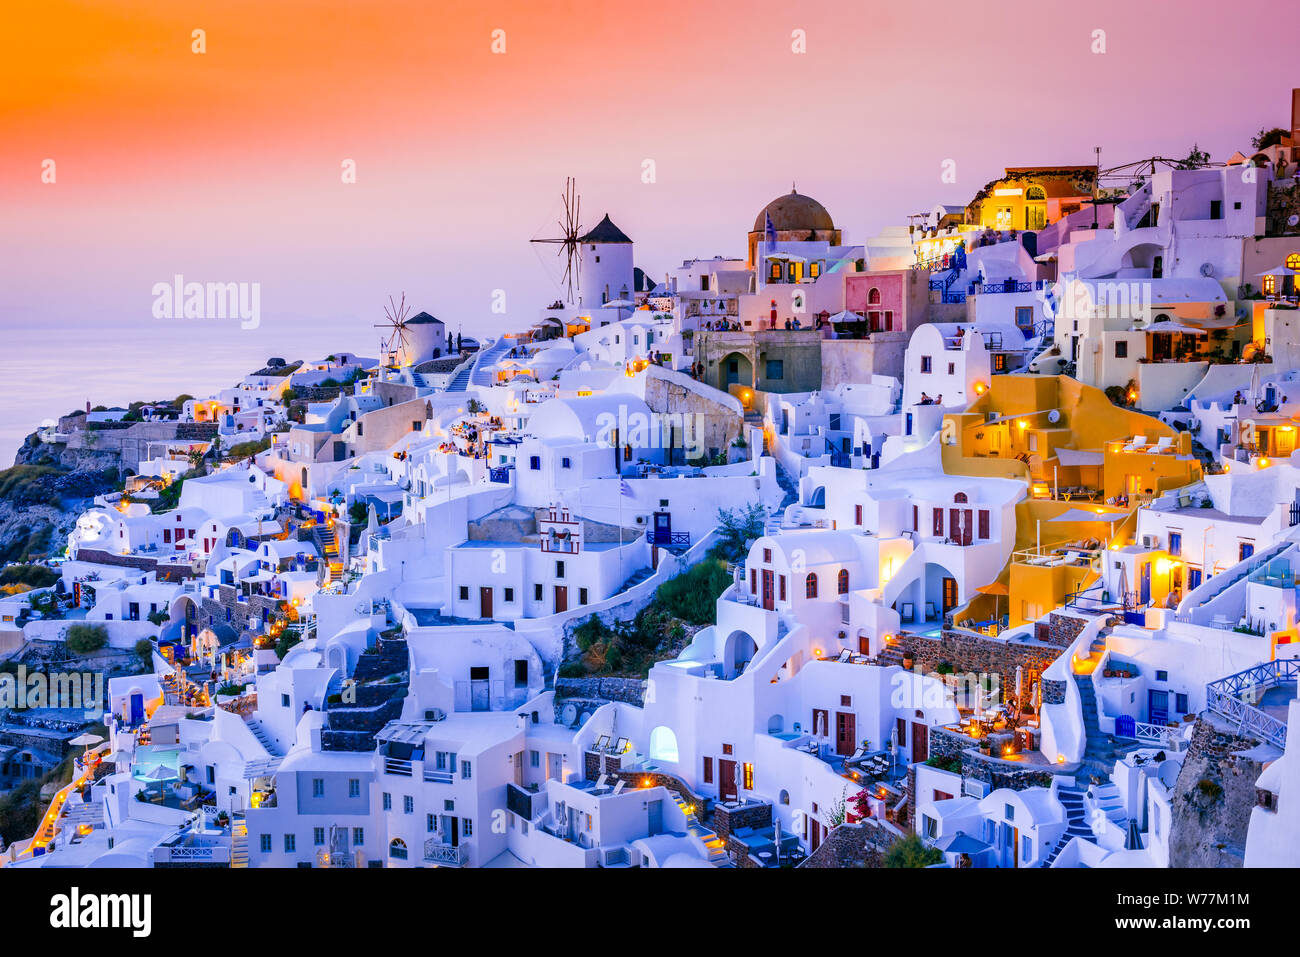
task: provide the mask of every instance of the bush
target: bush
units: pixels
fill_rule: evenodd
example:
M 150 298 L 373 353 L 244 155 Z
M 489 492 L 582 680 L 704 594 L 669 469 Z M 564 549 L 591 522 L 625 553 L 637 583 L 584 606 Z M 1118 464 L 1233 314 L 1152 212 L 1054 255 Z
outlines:
M 77 654 L 87 654 L 104 648 L 108 642 L 108 636 L 107 629 L 102 625 L 92 625 L 80 623 L 69 626 L 66 634 L 65 642 L 69 650 Z
M 8 566 L 0 572 L 0 585 L 21 584 L 34 588 L 46 588 L 52 586 L 59 578 L 58 573 L 44 565 L 34 564 Z
M 894 842 L 885 853 L 883 863 L 885 868 L 924 868 L 943 861 L 942 853 L 935 848 L 926 846 L 917 834 L 910 833 L 905 837 Z
M 689 623 L 699 625 L 711 623 L 715 616 L 717 599 L 732 583 L 724 562 L 716 558 L 703 561 L 659 586 L 656 592 L 656 600 L 671 614 Z
M 756 503 L 734 510 L 718 509 L 718 538 L 709 550 L 709 557 L 735 563 L 743 562 L 746 557 L 750 543 L 762 535 L 765 529 L 766 511 L 762 505 Z
M 142 638 L 135 643 L 133 650 L 143 667 L 148 671 L 152 671 L 152 656 L 154 648 L 153 641 L 147 638 Z

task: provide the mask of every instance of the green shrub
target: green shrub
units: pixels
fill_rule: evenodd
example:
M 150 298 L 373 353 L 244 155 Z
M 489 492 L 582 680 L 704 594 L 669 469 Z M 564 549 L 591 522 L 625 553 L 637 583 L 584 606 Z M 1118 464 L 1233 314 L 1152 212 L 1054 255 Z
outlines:
M 107 629 L 102 625 L 92 625 L 80 623 L 69 626 L 66 634 L 65 642 L 69 650 L 77 654 L 87 654 L 104 648 L 108 642 L 108 636 Z
M 671 614 L 685 621 L 698 625 L 711 623 L 716 615 L 716 600 L 732 583 L 724 562 L 716 558 L 702 561 L 659 586 L 656 592 L 656 600 Z
M 924 868 L 943 861 L 942 853 L 935 848 L 926 846 L 917 834 L 910 832 L 907 836 L 894 842 L 885 853 L 883 863 L 886 868 Z
M 12 584 L 21 584 L 36 588 L 47 588 L 55 584 L 59 577 L 58 573 L 46 566 L 37 564 L 11 565 L 0 571 L 0 586 Z

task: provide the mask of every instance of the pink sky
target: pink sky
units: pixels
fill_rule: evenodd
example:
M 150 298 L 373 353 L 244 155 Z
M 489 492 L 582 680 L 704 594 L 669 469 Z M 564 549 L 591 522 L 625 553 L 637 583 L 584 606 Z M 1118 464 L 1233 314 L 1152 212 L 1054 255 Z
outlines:
M 261 282 L 263 328 L 243 334 L 252 366 L 269 353 L 369 349 L 384 297 L 397 292 L 469 333 L 526 327 L 558 288 L 526 240 L 552 229 L 565 175 L 577 176 L 588 226 L 606 211 L 638 244 L 637 263 L 656 276 L 688 256 L 739 255 L 756 211 L 794 182 L 827 206 L 852 243 L 937 202 L 963 204 L 1005 165 L 1091 162 L 1099 144 L 1104 167 L 1158 153 L 1184 156 L 1194 140 L 1221 160 L 1262 127 L 1286 124 L 1294 70 L 1294 29 L 1275 3 L 1112 2 L 921 5 L 660 2 L 468 3 L 237 0 L 220 5 L 159 0 L 104 6 L 50 0 L 10 17 L 0 41 L 0 326 L 99 335 L 119 349 L 146 355 L 159 321 L 150 318 L 151 286 L 179 272 L 194 280 Z M 229 331 L 220 326 L 187 331 L 198 353 L 170 357 L 180 369 Z M 507 290 L 507 316 L 489 314 L 492 289 Z M 190 52 L 194 28 L 207 30 L 207 54 Z M 340 163 L 356 160 L 358 183 L 340 182 Z M 506 54 L 489 51 L 493 28 L 506 30 Z M 56 160 L 57 183 L 40 183 L 41 162 Z M 790 52 L 794 29 L 807 31 L 807 54 Z M 944 159 L 957 162 L 957 183 L 939 182 Z M 1106 54 L 1089 52 L 1094 29 L 1106 30 Z M 657 182 L 640 182 L 645 158 L 656 162 Z M 97 368 L 73 369 L 93 387 Z

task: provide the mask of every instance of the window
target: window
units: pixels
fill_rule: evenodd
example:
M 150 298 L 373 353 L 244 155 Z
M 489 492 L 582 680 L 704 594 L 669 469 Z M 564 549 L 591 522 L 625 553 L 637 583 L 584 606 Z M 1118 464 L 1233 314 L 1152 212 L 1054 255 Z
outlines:
M 852 701 L 852 697 L 849 695 L 840 695 L 840 703 L 841 707 L 851 707 Z
M 947 374 L 950 376 L 954 375 L 955 371 L 955 363 L 948 363 Z
M 1033 306 L 1017 306 L 1015 313 L 1015 321 L 1017 326 L 1022 329 L 1028 329 L 1033 327 Z
M 990 514 L 988 510 L 980 510 L 978 513 L 978 537 L 983 540 L 987 540 L 990 536 Z
M 753 790 L 754 786 L 754 771 L 752 763 L 744 763 L 742 767 L 742 785 L 745 790 Z
M 459 586 L 459 600 L 466 601 L 469 599 L 469 590 L 468 586 Z
M 536 768 L 540 767 L 540 752 L 536 750 L 530 750 L 529 754 L 530 760 L 530 765 L 532 768 Z
M 770 563 L 772 559 L 772 554 L 771 549 L 765 548 L 763 551 L 763 563 Z
M 260 834 L 260 851 L 263 853 L 271 853 L 272 849 L 272 834 Z
M 588 603 L 588 589 L 585 587 L 579 587 L 579 605 L 585 605 Z
M 281 703 L 282 707 L 289 708 L 290 706 L 290 696 L 287 694 L 281 694 Z
M 817 577 L 815 573 L 809 573 L 806 577 L 805 586 L 806 598 L 811 599 L 817 598 Z
M 386 811 L 392 809 L 392 803 L 391 794 L 388 792 L 383 792 L 382 797 L 382 808 Z
M 408 851 L 404 842 L 400 839 L 394 839 L 390 844 L 389 854 L 392 859 L 405 860 L 408 858 Z
M 210 785 L 215 783 L 215 766 L 209 765 L 207 768 L 207 781 Z
M 778 583 L 779 591 L 778 600 L 784 602 L 786 599 L 786 579 L 785 575 L 780 575 L 778 578 Z
M 472 767 L 470 761 L 461 761 L 461 778 L 466 781 L 472 777 Z
M 296 853 L 296 834 L 284 834 L 284 849 L 285 853 Z
M 1188 705 L 1189 703 L 1187 694 L 1183 693 L 1175 693 L 1175 711 L 1180 714 L 1186 714 L 1188 711 Z
M 837 592 L 841 595 L 847 594 L 849 590 L 849 573 L 847 569 L 841 569 L 838 574 L 837 579 Z
M 1128 342 L 1125 340 L 1117 340 L 1114 344 L 1114 352 L 1115 358 L 1127 358 L 1128 352 Z
M 349 787 L 348 796 L 351 798 L 355 798 L 360 796 L 360 780 L 355 778 L 349 780 Z
M 724 743 L 722 746 L 723 754 L 726 755 L 733 755 L 733 745 Z
M 860 526 L 863 524 L 863 510 L 862 505 L 858 504 L 854 506 L 855 521 L 855 525 Z
M 1239 546 L 1239 561 L 1243 561 L 1253 555 L 1254 551 L 1254 543 L 1242 541 Z
M 932 527 L 933 535 L 943 537 L 943 523 L 944 517 L 942 508 L 934 508 L 932 513 L 933 521 Z
M 404 813 L 411 814 L 414 812 L 414 805 L 413 796 L 409 795 L 403 795 L 403 805 Z
M 540 470 L 540 456 L 531 456 L 529 460 L 530 470 Z
M 1222 200 L 1210 200 L 1210 214 L 1209 218 L 1213 220 L 1223 219 Z
M 561 579 L 565 578 L 565 563 L 562 561 L 556 561 L 555 566 L 555 577 Z
M 1155 673 L 1156 681 L 1163 682 L 1168 681 L 1168 674 L 1166 670 L 1157 670 Z
M 707 756 L 703 758 L 703 783 L 708 784 L 713 784 L 713 758 Z
M 766 365 L 766 378 L 770 380 L 783 380 L 783 360 L 767 360 Z
M 1004 804 L 1004 816 L 1007 821 L 1014 821 L 1014 806 L 1010 804 Z
M 312 783 L 312 794 L 313 798 L 320 798 L 324 796 L 324 780 L 321 778 L 313 778 Z
M 1171 556 L 1181 556 L 1181 532 L 1169 532 L 1169 552 Z
M 514 603 L 514 588 L 507 587 L 503 589 L 503 600 L 507 603 Z
M 561 463 L 563 469 L 571 469 L 571 461 L 569 457 L 562 457 Z
M 920 372 L 923 374 L 928 374 L 932 372 L 932 357 L 928 356 L 922 356 L 921 361 Z
M 352 830 L 352 842 L 355 848 L 364 845 L 364 829 L 360 827 L 354 827 Z
M 436 815 L 432 813 L 428 813 L 426 816 L 426 830 L 431 833 L 436 831 Z
M 462 834 L 464 837 L 468 837 L 472 836 L 473 830 L 473 825 L 471 819 L 466 818 L 462 820 Z
M 325 841 L 325 829 L 322 827 L 313 827 L 313 842 L 315 846 L 319 847 L 324 845 Z
M 543 600 L 543 585 L 539 583 L 534 585 L 534 600 L 539 601 Z

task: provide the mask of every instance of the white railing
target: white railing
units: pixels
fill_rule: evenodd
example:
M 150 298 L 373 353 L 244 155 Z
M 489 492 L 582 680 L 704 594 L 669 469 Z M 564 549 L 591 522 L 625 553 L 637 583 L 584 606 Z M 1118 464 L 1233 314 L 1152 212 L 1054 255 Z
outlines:
M 468 855 L 466 847 L 443 844 L 434 839 L 428 839 L 425 844 L 424 858 L 426 862 L 455 867 L 462 867 L 467 863 Z

